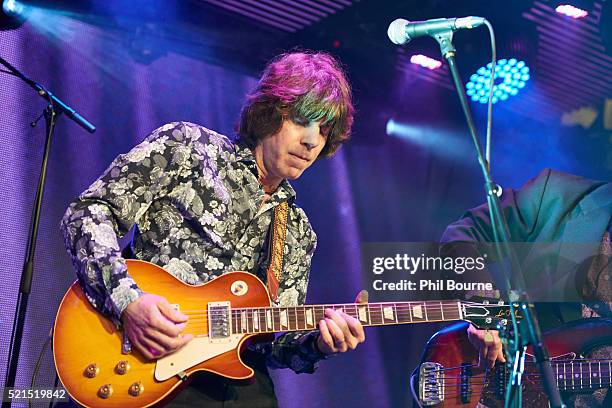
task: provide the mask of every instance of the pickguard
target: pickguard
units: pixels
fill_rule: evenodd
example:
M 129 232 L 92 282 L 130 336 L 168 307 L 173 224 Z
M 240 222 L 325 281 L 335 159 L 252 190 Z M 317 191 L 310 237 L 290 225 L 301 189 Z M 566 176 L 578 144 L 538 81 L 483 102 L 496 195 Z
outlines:
M 236 349 L 244 335 L 240 334 L 228 336 L 227 340 L 221 343 L 217 342 L 211 342 L 209 336 L 199 336 L 192 339 L 188 344 L 178 351 L 172 354 L 162 358 L 157 361 L 155 371 L 155 379 L 158 381 L 164 381 L 196 365 L 232 350 Z

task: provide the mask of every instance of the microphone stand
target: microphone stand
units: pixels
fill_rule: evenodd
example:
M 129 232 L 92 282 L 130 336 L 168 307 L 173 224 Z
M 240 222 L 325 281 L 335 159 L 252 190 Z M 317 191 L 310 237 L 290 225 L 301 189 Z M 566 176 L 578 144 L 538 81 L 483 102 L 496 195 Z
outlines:
M 515 331 L 515 335 L 518 340 L 514 345 L 515 362 L 520 362 L 513 365 L 511 388 L 506 397 L 505 407 L 521 407 L 521 394 L 522 388 L 521 379 L 527 345 L 531 345 L 544 385 L 545 391 L 553 408 L 565 408 L 566 406 L 562 401 L 553 371 L 550 363 L 550 359 L 542 337 L 532 304 L 526 291 L 526 287 L 522 270 L 514 252 L 509 244 L 509 229 L 500 207 L 499 199 L 497 195 L 498 185 L 492 181 L 489 169 L 489 165 L 484 158 L 483 151 L 469 107 L 462 81 L 455 60 L 456 49 L 452 43 L 453 31 L 450 30 L 433 35 L 440 45 L 442 55 L 447 61 L 459 98 L 477 154 L 477 158 L 485 181 L 485 187 L 495 240 L 497 254 L 505 254 L 509 257 L 512 270 L 503 267 L 504 275 L 505 295 L 509 301 L 512 288 L 511 282 L 514 282 L 514 290 L 518 295 L 519 299 L 518 304 L 524 320 L 519 331 L 516 324 L 515 317 L 514 302 L 510 301 L 511 315 Z
M 17 77 L 21 79 L 39 94 L 43 98 L 48 102 L 48 106 L 43 111 L 46 124 L 46 137 L 41 168 L 30 225 L 26 254 L 21 276 L 20 285 L 11 336 L 4 389 L 5 395 L 15 384 L 18 365 L 18 358 L 21 346 L 28 302 L 33 277 L 35 249 L 37 239 L 48 160 L 50 150 L 51 140 L 58 116 L 63 113 L 82 127 L 92 134 L 97 129 L 73 109 L 64 103 L 40 84 L 28 78 L 0 56 L 0 63 L 9 71 L 1 71 Z M 9 408 L 11 403 L 4 394 L 2 408 Z M 31 126 L 36 126 L 34 121 Z

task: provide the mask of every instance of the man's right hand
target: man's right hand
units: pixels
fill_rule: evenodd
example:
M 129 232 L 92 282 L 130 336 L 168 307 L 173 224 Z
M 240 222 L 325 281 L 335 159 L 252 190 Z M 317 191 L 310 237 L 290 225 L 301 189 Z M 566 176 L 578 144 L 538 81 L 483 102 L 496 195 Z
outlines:
M 469 341 L 479 353 L 479 364 L 481 367 L 484 363 L 487 368 L 492 368 L 497 360 L 505 364 L 506 361 L 502 347 L 502 343 L 497 330 L 480 330 L 471 324 L 467 327 L 467 333 Z
M 131 342 L 148 360 L 158 359 L 181 348 L 193 338 L 192 334 L 181 335 L 187 323 L 188 317 L 173 308 L 164 297 L 151 294 L 144 294 L 136 300 L 128 305 L 122 314 L 121 320 Z

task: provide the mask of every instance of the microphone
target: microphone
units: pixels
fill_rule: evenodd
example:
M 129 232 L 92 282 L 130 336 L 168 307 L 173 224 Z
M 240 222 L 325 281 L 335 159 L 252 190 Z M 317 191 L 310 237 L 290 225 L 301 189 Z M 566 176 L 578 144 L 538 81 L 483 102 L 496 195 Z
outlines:
M 389 39 L 394 43 L 400 45 L 404 44 L 415 38 L 427 35 L 434 36 L 440 32 L 455 31 L 461 29 L 470 29 L 482 25 L 486 20 L 481 17 L 470 16 L 462 18 L 446 18 L 432 19 L 424 21 L 418 21 L 410 22 L 404 19 L 396 19 L 390 24 L 387 32 Z

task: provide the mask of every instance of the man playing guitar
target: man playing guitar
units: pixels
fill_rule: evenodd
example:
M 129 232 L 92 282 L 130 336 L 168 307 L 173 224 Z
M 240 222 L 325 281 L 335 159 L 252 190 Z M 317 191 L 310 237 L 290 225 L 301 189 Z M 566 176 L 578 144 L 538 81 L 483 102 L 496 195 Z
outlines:
M 312 255 L 316 246 L 316 236 L 303 210 L 295 204 L 295 192 L 287 180 L 297 179 L 318 158 L 331 156 L 348 139 L 353 119 L 350 86 L 337 61 L 326 53 L 295 52 L 276 57 L 266 68 L 254 92 L 249 96 L 241 114 L 237 142 L 201 126 L 184 122 L 170 123 L 159 128 L 128 153 L 118 156 L 104 174 L 70 205 L 63 218 L 61 228 L 81 286 L 92 305 L 125 331 L 124 352 L 132 347 L 149 360 L 162 358 L 184 347 L 194 336 L 187 330 L 188 316 L 172 307 L 166 299 L 153 293 L 144 293 L 128 271 L 116 238 L 136 228 L 130 249 L 135 258 L 157 264 L 183 282 L 194 285 L 206 283 L 230 271 L 242 270 L 253 273 L 266 283 L 275 306 L 294 306 L 304 304 Z M 365 340 L 363 327 L 358 320 L 342 312 L 328 309 L 318 324 L 319 330 L 287 333 L 270 342 L 251 345 L 243 358 L 255 369 L 255 382 L 245 385 L 225 379 L 196 379 L 171 403 L 177 406 L 189 405 L 222 406 L 227 400 L 244 406 L 277 406 L 267 367 L 288 367 L 299 373 L 313 373 L 320 359 L 352 349 Z M 272 246 L 277 242 L 281 244 L 280 251 Z M 283 236 L 277 240 L 277 227 Z

